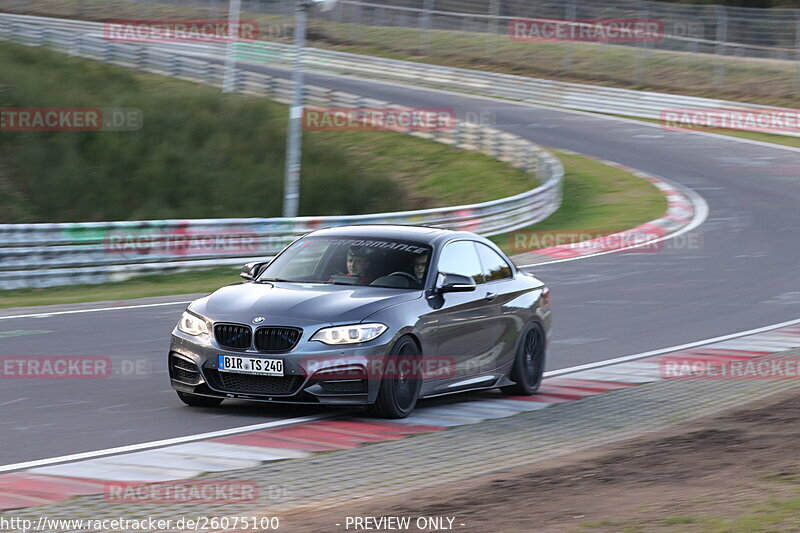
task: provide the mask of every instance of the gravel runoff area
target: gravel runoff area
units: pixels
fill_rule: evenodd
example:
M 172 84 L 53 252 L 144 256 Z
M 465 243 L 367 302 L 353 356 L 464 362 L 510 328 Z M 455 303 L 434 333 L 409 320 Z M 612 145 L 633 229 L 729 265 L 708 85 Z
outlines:
M 359 448 L 316 455 L 309 458 L 272 462 L 252 469 L 205 475 L 197 480 L 258 482 L 260 498 L 254 502 L 202 504 L 127 503 L 109 500 L 102 495 L 84 496 L 63 502 L 2 513 L 4 519 L 25 518 L 38 522 L 41 518 L 83 520 L 169 518 L 175 520 L 201 517 L 272 516 L 286 521 L 280 531 L 307 531 L 308 521 L 325 512 L 407 492 L 464 481 L 489 473 L 505 471 L 626 440 L 798 387 L 800 383 L 791 379 L 761 380 L 668 380 L 627 388 L 509 417 Z M 760 362 L 800 356 L 800 349 L 762 357 Z M 80 528 L 38 529 L 49 531 L 116 531 L 112 528 L 93 529 L 85 524 Z M 332 523 L 318 531 L 346 530 L 344 521 Z M 469 524 L 456 518 L 452 529 L 469 531 Z M 161 531 L 166 529 L 145 528 L 138 530 Z

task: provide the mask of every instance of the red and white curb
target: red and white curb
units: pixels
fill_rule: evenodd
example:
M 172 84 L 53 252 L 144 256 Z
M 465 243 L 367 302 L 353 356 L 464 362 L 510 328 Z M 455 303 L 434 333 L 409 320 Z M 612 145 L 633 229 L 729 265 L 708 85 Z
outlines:
M 576 259 L 578 258 L 646 247 L 656 247 L 660 242 L 687 232 L 704 222 L 708 214 L 708 208 L 704 199 L 694 191 L 678 185 L 674 185 L 666 180 L 618 163 L 580 154 L 605 164 L 625 171 L 649 182 L 663 194 L 667 202 L 667 210 L 662 217 L 630 229 L 597 238 L 569 244 L 547 247 L 513 256 L 514 261 L 519 267 L 523 267 Z M 571 155 L 576 153 L 566 150 L 560 150 Z
M 531 396 L 507 397 L 494 392 L 476 394 L 457 402 L 444 405 L 420 406 L 407 419 L 392 421 L 358 418 L 308 421 L 289 426 L 277 427 L 140 451 L 33 468 L 0 475 L 0 509 L 22 508 L 59 501 L 82 495 L 104 493 L 108 484 L 141 484 L 190 479 L 207 472 L 219 472 L 251 468 L 266 462 L 285 459 L 300 459 L 315 453 L 353 448 L 369 443 L 397 440 L 415 434 L 442 431 L 450 427 L 510 416 L 526 411 L 545 408 L 554 404 L 578 400 L 610 391 L 661 380 L 661 362 L 665 357 L 699 361 L 748 360 L 800 346 L 800 319 L 752 333 L 713 339 L 705 344 L 698 342 L 680 349 L 666 350 L 548 373 L 538 394 Z

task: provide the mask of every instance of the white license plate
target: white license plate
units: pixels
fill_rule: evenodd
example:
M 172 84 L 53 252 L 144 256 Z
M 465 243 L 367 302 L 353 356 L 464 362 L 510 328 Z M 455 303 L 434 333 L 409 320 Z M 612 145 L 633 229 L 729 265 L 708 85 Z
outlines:
M 220 354 L 218 357 L 218 370 L 227 372 L 249 374 L 271 376 L 284 376 L 283 359 L 269 359 L 249 357 L 224 355 Z

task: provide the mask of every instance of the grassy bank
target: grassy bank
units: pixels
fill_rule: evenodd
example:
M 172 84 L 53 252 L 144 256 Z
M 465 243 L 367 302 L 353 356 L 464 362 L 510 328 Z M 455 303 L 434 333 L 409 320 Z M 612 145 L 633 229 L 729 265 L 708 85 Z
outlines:
M 660 192 L 647 182 L 622 170 L 605 165 L 595 160 L 577 155 L 556 153 L 565 165 L 564 201 L 560 209 L 546 221 L 521 231 L 539 230 L 550 231 L 588 230 L 600 233 L 609 233 L 629 228 L 658 217 L 665 211 L 666 203 Z M 236 270 L 227 268 L 204 271 L 188 272 L 161 276 L 157 275 L 145 276 L 122 282 L 100 285 L 4 291 L 0 300 L 0 308 L 36 305 L 61 304 L 203 292 L 208 292 L 239 280 Z M 507 253 L 512 254 L 527 251 L 514 248 L 512 235 L 504 234 L 493 238 Z
M 48 107 L 133 108 L 141 111 L 144 126 L 137 131 L 49 132 L 0 132 L 0 223 L 268 216 L 281 215 L 287 107 L 265 99 L 221 94 L 218 89 L 150 75 L 28 47 L 2 43 L 0 47 L 0 86 L 0 108 Z M 305 215 L 352 214 L 433 207 L 438 205 L 489 200 L 531 189 L 535 184 L 527 174 L 488 157 L 397 133 L 373 132 L 306 131 L 304 135 L 300 213 Z
M 541 247 L 532 244 L 534 239 L 515 240 L 515 234 L 529 235 L 532 231 L 541 236 L 534 241 L 547 244 L 544 236 L 552 234 L 565 235 L 578 234 L 605 235 L 628 229 L 662 216 L 666 212 L 667 203 L 663 195 L 650 183 L 624 170 L 604 164 L 594 159 L 574 154 L 552 151 L 565 165 L 564 193 L 562 205 L 558 211 L 540 223 L 509 233 L 495 236 L 491 239 L 509 255 L 527 252 Z

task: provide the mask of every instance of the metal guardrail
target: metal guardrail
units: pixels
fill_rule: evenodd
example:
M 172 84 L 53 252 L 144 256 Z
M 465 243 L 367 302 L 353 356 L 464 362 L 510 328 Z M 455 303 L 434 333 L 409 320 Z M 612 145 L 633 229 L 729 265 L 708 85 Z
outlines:
M 510 197 L 482 203 L 425 210 L 346 216 L 187 220 L 43 224 L 0 224 L 0 289 L 50 286 L 81 283 L 99 283 L 141 273 L 242 263 L 248 259 L 273 255 L 298 236 L 318 228 L 349 224 L 380 223 L 418 224 L 465 229 L 486 235 L 502 233 L 540 221 L 554 212 L 560 204 L 563 167 L 551 154 L 522 138 L 481 125 L 459 122 L 454 129 L 406 133 L 463 149 L 481 152 L 537 175 L 540 184 L 532 190 Z M 96 34 L 98 25 L 77 27 L 71 22 L 0 14 L 0 39 L 11 39 L 30 45 L 47 44 L 70 54 L 216 86 L 223 86 L 224 66 L 211 58 L 182 56 L 154 46 L 111 42 Z M 291 92 L 291 81 L 251 71 L 239 71 L 234 83 L 237 92 L 266 96 L 288 104 Z M 324 107 L 397 107 L 387 102 L 317 87 L 308 87 L 306 95 L 306 105 Z
M 655 22 L 659 28 L 657 39 L 615 39 L 613 35 L 591 38 L 542 39 L 531 52 L 538 56 L 536 68 L 551 74 L 646 86 L 654 83 L 679 91 L 685 88 L 723 90 L 733 84 L 743 93 L 790 98 L 800 93 L 800 9 L 735 7 L 726 5 L 640 0 L 442 0 L 340 0 L 329 10 L 309 9 L 312 32 L 332 41 L 367 46 L 389 44 L 393 51 L 426 55 L 451 54 L 455 48 L 467 60 L 501 62 L 523 68 L 529 67 L 525 52 L 519 48 L 514 25 L 520 19 L 574 28 L 600 22 L 646 19 Z M 82 19 L 94 16 L 96 21 L 115 16 L 143 19 L 183 16 L 194 19 L 219 19 L 227 16 L 228 0 L 76 0 L 72 2 L 0 0 L 0 10 L 21 14 L 38 14 Z M 242 0 L 242 12 L 245 19 L 259 19 L 263 24 L 261 35 L 268 40 L 287 39 L 291 36 L 294 0 Z M 755 59 L 758 71 L 772 83 L 755 86 L 738 82 L 741 67 L 751 68 Z M 663 71 L 671 65 L 676 70 L 689 68 L 692 75 L 664 77 Z
M 304 62 L 306 70 L 320 73 L 357 76 L 366 79 L 426 86 L 561 108 L 659 120 L 663 111 L 676 109 L 707 110 L 732 109 L 744 111 L 797 113 L 796 109 L 791 109 L 717 99 L 643 91 L 565 82 L 398 60 L 306 47 Z M 236 60 L 289 68 L 292 60 L 292 46 L 268 41 L 244 41 L 237 43 Z M 45 26 L 73 32 L 79 32 L 102 36 L 103 24 L 94 22 L 0 14 L 0 37 L 4 20 L 26 22 L 34 26 Z M 221 57 L 224 45 L 205 43 L 161 43 L 160 49 L 180 50 L 182 55 L 192 55 L 196 57 Z M 800 133 L 787 130 L 770 133 L 798 137 Z
M 739 111 L 792 113 L 796 115 L 798 110 L 763 105 L 723 100 L 564 82 L 406 61 L 397 60 L 312 48 L 306 50 L 306 65 L 309 70 L 324 73 L 356 76 L 367 79 L 425 86 L 561 108 L 658 120 L 662 119 L 662 113 L 669 110 L 709 110 L 734 109 Z M 291 46 L 263 41 L 252 41 L 238 44 L 237 58 L 242 61 L 288 66 L 291 58 Z M 798 130 L 776 130 L 769 133 L 795 137 L 800 136 Z

